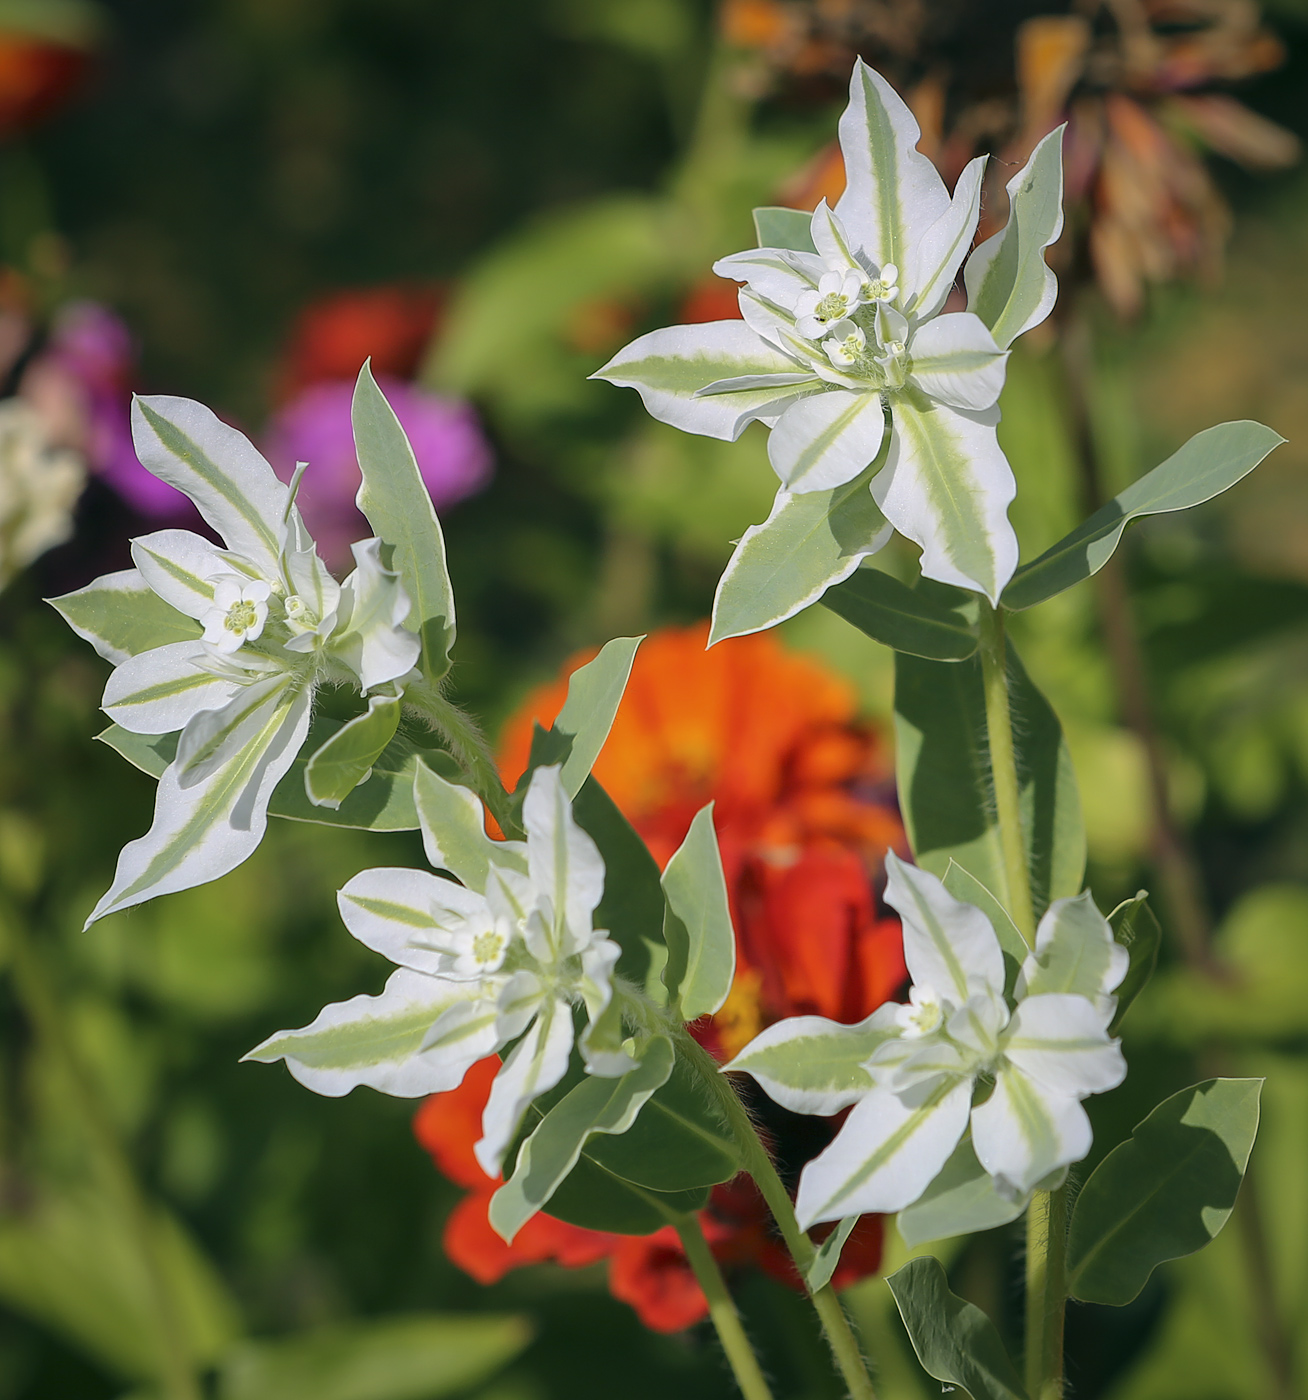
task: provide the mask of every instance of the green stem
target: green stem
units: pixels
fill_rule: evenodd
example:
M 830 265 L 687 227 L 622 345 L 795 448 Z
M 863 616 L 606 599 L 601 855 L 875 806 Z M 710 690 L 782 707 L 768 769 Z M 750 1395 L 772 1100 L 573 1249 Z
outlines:
M 691 1267 L 708 1301 L 710 1316 L 732 1371 L 744 1400 L 772 1400 L 772 1395 L 720 1270 L 695 1215 L 677 1216 L 674 1223 Z
M 1063 1400 L 1063 1339 L 1066 1296 L 1065 1259 L 1067 1216 L 1066 1186 L 1052 1192 L 1036 1192 L 1028 1209 L 1027 1226 L 1025 1361 L 1027 1392 L 1031 1400 Z
M 801 1278 L 806 1278 L 817 1250 L 798 1224 L 792 1202 L 747 1111 L 714 1060 L 680 1024 L 672 1031 L 679 1052 L 698 1073 L 699 1077 L 723 1111 L 742 1155 L 743 1167 L 754 1180 L 776 1222 Z M 853 1400 L 877 1400 L 856 1335 L 835 1292 L 829 1284 L 809 1294 L 835 1361 Z
M 15 990 L 44 1050 L 59 1069 L 72 1092 L 77 1114 L 89 1137 L 94 1162 L 136 1246 L 142 1267 L 156 1332 L 163 1397 L 167 1400 L 201 1400 L 201 1393 L 188 1347 L 184 1327 L 160 1252 L 160 1239 L 156 1219 L 95 1085 L 65 1031 L 63 1016 L 36 952 L 16 911 L 6 902 L 0 908 Z
M 1035 947 L 1035 920 L 1020 807 L 1020 793 L 1013 736 L 1006 663 L 1003 614 L 984 599 L 980 600 L 981 658 L 992 781 L 1006 883 L 1006 907 L 1029 947 Z

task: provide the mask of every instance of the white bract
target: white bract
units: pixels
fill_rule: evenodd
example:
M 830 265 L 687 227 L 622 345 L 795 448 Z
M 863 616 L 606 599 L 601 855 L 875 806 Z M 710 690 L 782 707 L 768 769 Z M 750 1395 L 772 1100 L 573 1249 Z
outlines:
M 139 458 L 154 474 L 185 492 L 224 542 L 223 548 L 188 530 L 166 529 L 132 541 L 135 569 L 104 577 L 54 605 L 116 667 L 106 686 L 102 708 L 119 727 L 139 735 L 178 735 L 175 756 L 160 778 L 153 823 L 147 835 L 124 846 L 113 884 L 87 920 L 217 878 L 248 858 L 263 836 L 270 796 L 305 744 L 315 689 L 324 682 L 348 686 L 367 695 L 399 696 L 419 654 L 418 637 L 404 626 L 410 604 L 397 574 L 382 567 L 377 538 L 353 545 L 357 569 L 339 584 L 319 558 L 294 502 L 294 494 L 245 437 L 198 403 L 178 398 L 137 398 L 132 409 L 133 438 Z
M 777 1023 L 749 1044 L 727 1068 L 750 1073 L 773 1099 L 796 1112 L 830 1114 L 854 1105 L 832 1144 L 803 1170 L 796 1205 L 802 1226 L 865 1213 L 899 1211 L 921 1197 L 970 1126 L 975 1154 L 1000 1194 L 1015 1202 L 1089 1152 L 1092 1130 L 1080 1100 L 1119 1085 L 1127 1072 L 1119 1044 L 1107 1034 L 1129 959 L 1087 894 L 1054 902 L 1039 923 L 1036 946 L 1020 968 L 1013 1007 L 1004 996 L 1004 959 L 997 936 L 983 910 L 955 899 L 935 876 L 889 855 L 887 900 L 902 916 L 905 955 L 912 982 L 909 1004 L 887 1003 L 855 1027 L 806 1016 Z
M 434 864 L 455 871 L 463 883 L 414 869 L 372 869 L 355 876 L 338 894 L 341 914 L 351 934 L 398 965 L 381 994 L 329 1005 L 310 1026 L 272 1036 L 245 1058 L 267 1062 L 284 1059 L 295 1078 L 316 1092 L 337 1097 L 363 1084 L 396 1096 L 415 1097 L 456 1088 L 471 1065 L 516 1041 L 493 1082 L 475 1153 L 488 1175 L 495 1176 L 531 1102 L 560 1082 L 568 1067 L 574 1040 L 574 1007 L 583 1005 L 589 1023 L 578 1042 L 589 1073 L 616 1079 L 637 1065 L 621 1039 L 621 1018 L 613 999 L 612 974 L 620 949 L 592 920 L 604 890 L 605 868 L 597 847 L 575 821 L 558 765 L 534 771 L 522 808 L 527 841 L 492 841 L 484 835 L 480 801 L 424 769 L 419 780 L 419 810 L 427 851 Z
M 921 131 L 904 103 L 880 76 L 859 60 L 839 130 L 848 186 L 833 210 L 823 201 L 786 247 L 763 247 L 721 259 L 713 270 L 745 284 L 739 296 L 742 320 L 668 328 L 643 336 L 616 355 L 596 376 L 637 389 L 652 416 L 688 431 L 733 441 L 755 419 L 772 429 L 767 451 L 782 484 L 770 519 L 744 536 L 724 578 L 718 604 L 739 570 L 796 568 L 785 599 L 755 610 L 732 608 L 733 621 L 715 628 L 715 637 L 763 627 L 805 606 L 883 544 L 892 526 L 921 546 L 924 575 L 997 598 L 1016 567 L 1019 549 L 1006 513 L 1015 493 L 1014 478 L 995 436 L 1008 345 L 1052 309 L 1053 280 L 1040 254 L 1061 228 L 1060 133 L 1048 137 L 1010 188 L 1013 210 L 1009 227 L 976 250 L 967 266 L 970 310 L 944 312 L 946 300 L 971 249 L 978 221 L 985 156 L 967 165 L 951 198 L 932 163 L 916 149 Z M 813 551 L 810 522 L 782 508 L 797 495 L 833 492 L 829 513 L 839 548 Z M 856 481 L 869 489 L 878 510 L 853 524 L 843 489 Z M 752 575 L 736 586 L 756 590 L 761 582 Z

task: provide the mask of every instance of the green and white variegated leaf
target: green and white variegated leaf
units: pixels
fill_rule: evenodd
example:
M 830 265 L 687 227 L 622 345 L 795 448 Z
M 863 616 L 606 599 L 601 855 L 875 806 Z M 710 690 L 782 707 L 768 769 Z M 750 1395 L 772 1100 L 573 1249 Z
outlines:
M 352 936 L 393 963 L 433 975 L 446 975 L 456 970 L 452 967 L 459 942 L 493 928 L 493 918 L 484 896 L 452 881 L 425 871 L 403 867 L 379 867 L 362 871 L 347 882 L 336 896 L 341 917 Z
M 324 1096 L 341 1097 L 362 1084 L 395 1097 L 412 1098 L 456 1088 L 471 1065 L 495 1050 L 497 1010 L 478 982 L 456 982 L 401 968 L 392 974 L 379 996 L 362 995 L 325 1007 L 309 1026 L 277 1033 L 244 1056 L 243 1060 L 270 1063 L 282 1059 L 298 1082 Z
M 919 323 L 936 315 L 944 304 L 955 282 L 959 268 L 971 248 L 979 217 L 983 180 L 988 156 L 978 156 L 968 163 L 959 177 L 950 205 L 912 251 L 908 267 L 904 269 L 904 285 L 912 289 L 912 297 L 905 308 L 907 314 Z
M 773 1100 L 796 1113 L 832 1115 L 850 1106 L 871 1090 L 874 1081 L 864 1065 L 881 1045 L 898 1035 L 895 1006 L 886 1004 L 860 1023 L 849 1026 L 817 1016 L 789 1017 L 763 1030 L 723 1070 L 750 1074 Z
M 911 348 L 911 380 L 930 397 L 957 409 L 979 411 L 992 407 L 997 401 L 1005 380 L 1007 352 L 1001 351 L 982 322 L 970 313 L 962 312 L 938 316 L 923 326 L 914 336 Z
M 697 813 L 681 845 L 668 862 L 661 881 L 667 907 L 664 928 L 669 957 L 662 976 L 671 997 L 675 997 L 683 1020 L 691 1021 L 718 1011 L 731 990 L 736 964 L 736 945 L 730 914 L 727 889 L 710 803 Z
M 878 1088 L 863 1096 L 852 1110 L 832 1143 L 803 1169 L 795 1208 L 802 1228 L 856 1214 L 897 1212 L 919 1197 L 950 1156 L 968 1124 L 972 1092 L 972 1078 L 941 1075 L 900 1094 Z
M 410 605 L 406 622 L 421 644 L 418 665 L 428 682 L 436 683 L 449 671 L 449 654 L 455 639 L 456 623 L 453 593 L 447 570 L 443 534 L 407 436 L 365 362 L 356 384 L 352 407 L 353 432 L 362 479 L 356 502 L 382 543 L 381 562 L 398 573 Z
M 963 271 L 969 310 L 978 315 L 992 331 L 997 344 L 1006 349 L 1022 334 L 1042 322 L 1053 309 L 1057 296 L 1057 279 L 1044 260 L 1044 251 L 1059 238 L 1063 228 L 1062 191 L 1062 142 L 1065 126 L 1060 126 L 1040 140 L 1026 164 L 1007 184 L 1010 212 L 1006 226 L 975 249 Z
M 552 1107 L 519 1151 L 513 1174 L 491 1199 L 488 1219 L 498 1234 L 510 1244 L 524 1224 L 547 1203 L 578 1162 L 588 1139 L 596 1134 L 621 1135 L 628 1130 L 649 1098 L 669 1079 L 675 1058 L 670 1040 L 660 1034 L 631 1049 L 637 1066 L 619 1078 L 587 1078 Z
M 819 1247 L 812 1262 L 804 1274 L 805 1282 L 810 1293 L 815 1293 L 829 1284 L 839 1264 L 841 1253 L 850 1235 L 859 1222 L 860 1216 L 850 1216 L 841 1220 Z
M 933 163 L 916 149 L 922 133 L 907 106 L 885 79 L 859 59 L 851 75 L 850 102 L 838 124 L 847 184 L 834 210 L 851 236 L 878 268 L 892 262 L 904 276 L 912 266 L 913 253 L 950 207 L 950 197 Z M 917 289 L 901 282 L 909 296 Z
M 995 932 L 1004 955 L 1013 962 L 1013 981 L 1030 950 L 1011 916 L 993 892 L 974 874 L 950 857 L 941 879 L 944 887 L 954 898 L 980 908 L 986 916 Z
M 768 441 L 768 457 L 786 489 L 794 494 L 830 491 L 860 476 L 878 455 L 886 427 L 882 397 L 878 392 L 829 388 L 824 392 L 809 394 L 788 406 L 776 423 Z
M 1019 998 L 1050 993 L 1080 994 L 1093 1003 L 1105 1018 L 1111 1018 L 1116 1003 L 1112 994 L 1125 977 L 1130 959 L 1128 950 L 1116 942 L 1108 922 L 1098 910 L 1088 890 L 1078 896 L 1054 901 L 1039 922 L 1035 950 L 1025 959 L 1016 988 Z
M 187 494 L 230 549 L 254 564 L 268 580 L 278 578 L 289 490 L 274 474 L 270 465 L 242 433 L 221 422 L 210 409 L 191 400 L 167 396 L 135 397 L 132 407 L 132 438 L 139 461 L 153 474 Z
M 101 706 L 112 721 L 133 733 L 162 734 L 180 731 L 201 710 L 220 710 L 241 686 L 230 676 L 217 676 L 202 664 L 209 659 L 204 645 L 197 639 L 164 644 L 124 660 L 109 677 Z
M 127 844 L 121 851 L 113 884 L 92 912 L 86 924 L 154 897 L 211 881 L 239 865 L 257 848 L 266 827 L 268 800 L 298 754 L 309 728 L 310 694 L 307 688 L 297 689 L 288 677 L 285 684 L 266 696 L 255 714 L 246 718 L 246 743 L 203 779 L 187 784 L 175 761 L 160 777 L 152 826 L 146 835 Z
M 285 672 L 274 671 L 248 683 L 237 686 L 231 699 L 220 708 L 200 711 L 193 715 L 179 736 L 173 768 L 183 789 L 202 782 L 250 744 L 258 741 L 266 723 L 269 706 L 283 702 L 298 683 Z
M 526 874 L 526 848 L 522 842 L 494 841 L 486 834 L 484 808 L 479 798 L 467 788 L 451 783 L 420 762 L 414 781 L 414 796 L 427 856 L 433 867 L 448 870 L 470 889 L 484 891 L 491 864 L 507 866 Z
M 876 463 L 866 473 L 831 491 L 801 494 L 779 491 L 766 522 L 749 528 L 737 546 L 718 584 L 709 643 L 757 632 L 780 623 L 818 600 L 828 588 L 851 575 L 862 560 L 878 551 L 890 537 L 893 529 L 871 497 L 868 484 L 877 467 Z
M 824 386 L 803 363 L 782 353 L 738 320 L 666 328 L 650 332 L 628 345 L 591 377 L 636 389 L 652 417 L 685 431 L 734 442 L 750 421 L 771 411 L 801 392 Z M 764 379 L 766 386 L 703 394 L 708 387 L 737 378 Z M 784 382 L 766 382 L 779 375 Z
M 553 1088 L 566 1074 L 574 1038 L 573 1024 L 570 1007 L 546 998 L 530 1027 L 513 1048 L 494 1079 L 483 1115 L 483 1136 L 473 1147 L 476 1159 L 489 1177 L 500 1175 L 505 1154 L 518 1132 L 527 1109 L 533 1100 Z
M 815 289 L 825 268 L 819 259 L 811 254 L 798 255 L 782 247 L 764 246 L 757 249 L 741 252 L 719 260 L 713 264 L 713 271 L 718 277 L 748 283 L 754 292 L 779 305 L 790 305 L 803 293 Z M 800 371 L 797 365 L 796 370 L 805 378 L 811 377 L 811 371 Z M 739 381 L 734 377 L 724 382 L 733 384 Z M 808 216 L 801 215 L 807 224 Z
M 167 529 L 139 537 L 130 543 L 133 560 L 146 584 L 167 604 L 189 617 L 199 619 L 213 607 L 214 591 L 212 576 L 219 573 L 236 573 L 250 566 L 245 561 L 235 559 L 204 538 L 190 531 L 178 529 Z
M 201 630 L 193 619 L 168 604 L 149 587 L 138 569 L 133 568 L 101 576 L 85 588 L 48 600 L 78 636 L 89 642 L 102 658 L 119 666 L 131 657 L 151 649 L 198 638 Z
M 352 668 L 364 693 L 407 677 L 421 657 L 421 638 L 405 623 L 413 617 L 412 605 L 397 571 L 387 568 L 381 560 L 382 541 L 373 538 L 350 545 L 357 566 L 340 586 L 340 629 L 332 636 L 331 651 Z
M 990 1175 L 977 1159 L 969 1134 L 965 1134 L 946 1164 L 917 1201 L 900 1211 L 895 1224 L 903 1240 L 911 1248 L 922 1243 L 996 1228 L 1017 1219 L 1025 1209 L 1029 1199 L 1026 1195 L 1006 1196 L 998 1192 Z
M 644 637 L 613 639 L 607 642 L 596 657 L 570 675 L 566 701 L 552 727 L 554 734 L 569 737 L 571 745 L 561 769 L 561 781 L 569 798 L 575 797 L 584 783 L 609 734 L 629 678 L 636 651 Z
M 375 694 L 370 698 L 367 711 L 348 721 L 309 757 L 305 771 L 305 793 L 315 806 L 338 809 L 345 797 L 370 775 L 374 764 L 394 736 L 401 716 L 402 705 L 400 699 Z
M 780 248 L 808 254 L 816 253 L 811 234 L 811 217 L 806 211 L 776 206 L 755 208 L 753 218 L 759 248 Z
M 968 413 L 909 391 L 896 394 L 892 406 L 893 427 L 887 464 L 872 482 L 872 496 L 894 528 L 922 547 L 921 568 L 925 577 L 980 592 L 995 603 L 1017 565 L 1018 544 L 1006 512 L 1017 491 L 1012 471 L 997 441 L 998 408 Z

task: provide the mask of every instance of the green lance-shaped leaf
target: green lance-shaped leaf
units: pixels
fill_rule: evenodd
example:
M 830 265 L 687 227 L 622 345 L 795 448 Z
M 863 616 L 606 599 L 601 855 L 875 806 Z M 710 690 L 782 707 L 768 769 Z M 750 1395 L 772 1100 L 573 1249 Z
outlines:
M 408 623 L 422 641 L 419 665 L 428 682 L 437 683 L 448 671 L 456 627 L 453 593 L 447 570 L 443 534 L 406 434 L 365 363 L 360 373 L 353 398 L 352 417 L 356 449 L 362 480 L 356 502 L 383 543 L 383 563 L 399 573 L 411 603 Z
M 940 1172 L 918 1200 L 900 1212 L 896 1221 L 897 1228 L 905 1243 L 911 1247 L 930 1241 L 982 1231 L 1007 1224 L 1021 1215 L 1027 1204 L 1025 1197 L 1011 1200 L 997 1193 L 991 1176 L 980 1164 L 973 1149 L 970 1130 L 960 1142 Z
M 424 763 L 418 766 L 413 785 L 414 800 L 422 830 L 425 851 L 433 867 L 448 870 L 467 887 L 480 892 L 484 890 L 492 861 L 501 865 L 514 864 L 526 872 L 526 858 L 516 853 L 522 849 L 494 841 L 486 834 L 484 809 L 480 799 L 467 788 L 447 780 Z
M 1146 892 L 1140 891 L 1134 898 L 1123 902 L 1109 914 L 1108 921 L 1116 941 L 1127 949 L 1129 960 L 1126 976 L 1116 990 L 1117 1009 L 1109 1030 L 1115 1036 L 1130 1006 L 1151 978 L 1156 966 L 1161 940 L 1161 928 L 1148 904 Z
M 828 587 L 848 577 L 862 560 L 882 547 L 893 531 L 868 491 L 871 478 L 884 464 L 889 434 L 874 465 L 854 480 L 832 490 L 795 494 L 780 490 L 767 521 L 746 530 L 721 577 L 714 604 L 710 643 L 763 630 L 788 618 L 819 599 Z
M 861 568 L 823 594 L 822 603 L 871 638 L 895 650 L 938 661 L 964 660 L 977 650 L 978 636 L 963 616 L 876 568 Z
M 778 248 L 813 254 L 817 252 L 811 234 L 812 217 L 807 211 L 775 206 L 754 208 L 753 219 L 759 248 Z
M 526 1318 L 504 1314 L 418 1314 L 358 1322 L 333 1323 L 330 1327 L 269 1341 L 245 1341 L 232 1348 L 219 1367 L 218 1400 L 439 1400 L 448 1396 L 462 1396 L 489 1379 L 518 1356 L 531 1341 L 532 1327 Z
M 731 921 L 726 884 L 710 803 L 697 813 L 682 844 L 669 861 L 661 880 L 667 907 L 663 932 L 669 955 L 663 978 L 670 994 L 686 1022 L 717 1011 L 729 993 L 735 971 L 735 939 Z
M 1048 317 L 1057 297 L 1057 278 L 1044 262 L 1044 250 L 1058 238 L 1063 228 L 1061 147 L 1065 127 L 1061 125 L 1042 139 L 1025 165 L 1007 185 L 1010 213 L 1005 227 L 980 245 L 970 257 L 964 271 L 969 311 L 981 317 L 1000 347 L 1006 349 L 1023 333 Z
M 1069 1230 L 1067 1276 L 1070 1295 L 1081 1300 L 1121 1306 L 1133 1301 L 1159 1263 L 1196 1252 L 1220 1232 L 1233 1209 L 1257 1131 L 1262 1079 L 1212 1079 L 1184 1090 L 1165 1100 L 1134 1129 L 1131 1139 L 1115 1148 L 1093 1172 L 1077 1199 Z
M 1202 504 L 1236 484 L 1286 439 L 1258 422 L 1244 420 L 1221 424 L 1198 433 L 1169 458 L 1119 494 L 1037 559 L 1019 569 L 1001 598 L 1005 607 L 1019 611 L 1045 601 L 1102 569 L 1116 549 L 1126 526 L 1135 518 L 1187 509 Z
M 1024 1388 L 992 1322 L 980 1309 L 951 1293 L 943 1267 L 934 1257 L 923 1257 L 911 1261 L 886 1279 L 921 1365 L 933 1378 L 961 1389 L 976 1400 L 1025 1400 Z
M 48 600 L 77 634 L 89 642 L 102 657 L 118 666 L 134 655 L 160 646 L 199 638 L 202 630 L 199 623 L 168 604 L 148 587 L 138 569 L 130 569 L 102 576 L 80 590 Z
M 994 811 L 981 668 L 977 658 L 947 664 L 897 653 L 895 694 L 898 790 L 908 832 L 917 863 L 944 879 L 951 859 L 1003 901 L 1006 877 Z M 1024 836 L 1031 872 L 1033 897 L 1038 915 L 1055 898 L 1075 895 L 1081 890 L 1086 856 L 1084 827 L 1074 772 L 1055 712 L 1029 679 L 1011 644 L 1008 649 L 1008 667 Z
M 838 1267 L 841 1254 L 846 1243 L 861 1217 L 856 1215 L 842 1219 L 819 1246 L 809 1267 L 805 1273 L 805 1282 L 811 1294 L 827 1286 Z
M 348 721 L 312 754 L 307 762 L 304 775 L 305 793 L 314 806 L 338 809 L 345 798 L 370 775 L 374 765 L 394 736 L 401 716 L 402 703 L 398 698 L 376 695 L 370 698 L 367 711 Z
M 608 736 L 628 681 L 636 651 L 644 637 L 610 639 L 594 659 L 574 672 L 569 680 L 567 698 L 552 726 L 551 733 L 568 741 L 566 757 L 562 758 L 561 780 L 569 797 L 575 797 L 587 778 Z
M 627 1131 L 653 1093 L 666 1082 L 673 1068 L 674 1052 L 669 1038 L 656 1035 L 632 1051 L 637 1060 L 636 1068 L 615 1079 L 588 1076 L 553 1106 L 519 1150 L 512 1177 L 493 1195 L 489 1209 L 490 1225 L 510 1244 L 523 1225 L 545 1205 L 578 1162 L 588 1139 L 597 1134 L 620 1135 Z

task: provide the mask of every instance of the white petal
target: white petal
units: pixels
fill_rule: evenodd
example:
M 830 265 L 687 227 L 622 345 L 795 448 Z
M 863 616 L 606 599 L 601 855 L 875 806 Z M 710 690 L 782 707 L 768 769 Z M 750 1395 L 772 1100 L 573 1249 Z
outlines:
M 345 884 L 336 897 L 342 918 L 353 937 L 395 963 L 431 974 L 447 973 L 459 946 L 492 931 L 493 923 L 490 907 L 481 895 L 423 871 L 405 868 L 375 868 L 361 872 Z
M 1088 890 L 1078 896 L 1053 901 L 1039 923 L 1035 949 L 1024 961 L 1015 990 L 1019 998 L 1050 993 L 1073 993 L 1086 997 L 1093 1003 L 1106 1024 L 1112 1017 L 1116 1003 L 1111 994 L 1120 984 L 1129 966 L 1129 952 L 1114 940 L 1111 928 L 1096 906 Z
M 902 915 L 905 960 L 913 983 L 927 988 L 959 1008 L 975 993 L 1002 995 L 1005 980 L 1002 950 L 987 916 L 977 907 L 955 899 L 936 876 L 921 868 L 904 862 L 891 851 L 885 860 L 888 877 L 885 900 Z
M 912 258 L 906 268 L 903 289 L 906 296 L 906 309 L 920 322 L 935 316 L 947 298 L 961 266 L 971 247 L 979 217 L 983 178 L 988 157 L 982 155 L 971 160 L 960 176 L 949 208 L 926 233 L 912 252 Z
M 812 255 L 772 248 L 761 248 L 732 255 L 713 264 L 713 271 L 717 276 L 740 282 L 746 282 L 761 295 L 782 305 L 791 304 L 806 293 L 811 293 L 822 271 L 821 261 Z
M 384 567 L 380 558 L 381 540 L 373 538 L 350 545 L 357 567 L 342 584 L 339 608 L 340 626 L 331 639 L 330 650 L 344 660 L 358 676 L 364 694 L 376 687 L 404 677 L 416 664 L 421 647 L 417 635 L 405 626 L 411 604 L 397 573 Z
M 768 445 L 769 458 L 787 490 L 799 494 L 836 488 L 854 479 L 877 457 L 885 427 L 881 396 L 877 392 L 833 389 L 800 399 L 787 408 L 773 430 Z
M 921 570 L 924 576 L 985 594 L 994 604 L 1017 566 L 1018 544 L 1006 512 L 1017 491 L 1012 471 L 997 441 L 998 408 L 971 414 L 906 392 L 893 397 L 891 446 L 886 466 L 872 482 L 872 495 L 897 530 L 922 547 Z
M 108 680 L 101 706 L 113 721 L 133 733 L 164 734 L 180 730 L 200 711 L 218 709 L 225 705 L 238 687 L 230 678 L 216 677 L 202 666 L 208 654 L 199 640 L 169 644 L 141 653 L 118 666 Z
M 968 410 L 985 410 L 995 404 L 1003 387 L 1008 353 L 1001 351 L 980 319 L 966 312 L 938 316 L 919 329 L 911 340 L 911 377 L 926 394 L 953 407 Z
M 901 1096 L 884 1089 L 874 1089 L 854 1107 L 832 1143 L 803 1169 L 796 1203 L 797 1217 L 802 1228 L 852 1215 L 896 1212 L 916 1200 L 940 1171 L 967 1127 L 972 1090 L 970 1077 L 954 1082 L 943 1080 Z
M 1000 1192 L 1011 1197 L 1025 1194 L 1058 1168 L 1084 1158 L 1092 1143 L 1092 1130 L 1087 1116 L 1076 1098 L 1049 1092 L 1014 1068 L 1001 1068 L 991 1097 L 972 1112 L 972 1139 L 978 1160 L 993 1177 Z
M 818 253 L 830 271 L 820 280 L 819 289 L 825 294 L 842 291 L 845 280 L 844 269 L 857 268 L 862 271 L 853 245 L 841 219 L 830 210 L 824 197 L 813 212 L 811 223 L 811 236 Z
M 131 555 L 141 575 L 152 590 L 172 606 L 192 618 L 199 619 L 216 606 L 214 577 L 231 572 L 231 558 L 211 543 L 190 531 L 171 528 L 132 540 Z
M 565 1004 L 549 1002 L 527 1032 L 513 1049 L 494 1079 L 482 1119 L 483 1136 L 475 1145 L 474 1151 L 479 1163 L 489 1177 L 499 1176 L 505 1153 L 516 1135 L 524 1114 L 533 1100 L 557 1084 L 567 1070 L 573 1039 L 573 1026 L 570 1009 Z
M 1082 1097 L 1116 1087 L 1126 1076 L 1126 1065 L 1118 1041 L 1109 1039 L 1103 1014 L 1081 995 L 1048 994 L 1030 997 L 1018 1004 L 1004 1040 L 1004 1053 L 1013 1065 L 1052 1091 Z
M 604 862 L 593 840 L 576 823 L 556 765 L 535 769 L 523 805 L 523 822 L 527 836 L 529 876 L 536 892 L 549 900 L 557 920 L 553 932 L 557 957 L 566 957 L 583 949 L 591 942 L 594 910 L 603 896 L 605 877 Z

